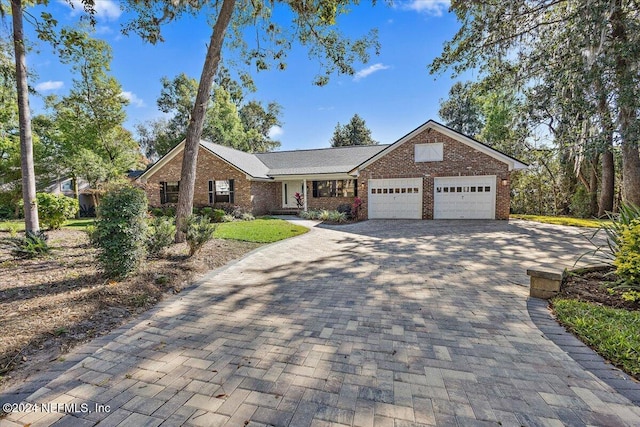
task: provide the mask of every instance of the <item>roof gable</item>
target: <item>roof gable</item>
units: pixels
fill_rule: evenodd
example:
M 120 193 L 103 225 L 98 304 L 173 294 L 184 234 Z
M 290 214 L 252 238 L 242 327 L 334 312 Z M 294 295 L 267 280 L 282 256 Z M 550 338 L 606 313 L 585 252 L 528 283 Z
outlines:
M 414 137 L 428 129 L 433 129 L 453 139 L 508 165 L 509 170 L 525 169 L 529 166 L 506 154 L 492 148 L 487 145 L 454 130 L 433 120 L 430 120 L 420 126 L 404 136 L 375 155 L 360 164 L 349 172 L 354 173 L 358 170 L 368 166 L 394 150 L 403 144 L 413 139 Z

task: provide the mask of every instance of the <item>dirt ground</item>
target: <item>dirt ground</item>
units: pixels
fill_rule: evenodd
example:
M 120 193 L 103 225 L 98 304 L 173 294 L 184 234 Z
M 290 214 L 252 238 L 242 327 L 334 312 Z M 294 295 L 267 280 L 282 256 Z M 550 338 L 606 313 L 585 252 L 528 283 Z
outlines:
M 621 308 L 629 310 L 640 310 L 640 302 L 625 301 L 622 297 L 624 290 L 613 288 L 617 280 L 613 268 L 610 269 L 570 275 L 562 285 L 559 297 L 578 299 L 582 301 L 592 302 L 616 308 Z
M 90 246 L 87 234 L 82 231 L 65 229 L 48 232 L 49 245 L 54 248 L 51 255 L 42 259 L 27 260 L 14 258 L 7 247 L 0 245 L 0 391 L 45 368 L 50 362 L 60 358 L 74 346 L 104 334 L 150 308 L 167 295 L 180 292 L 182 288 L 207 271 L 220 267 L 256 248 L 261 244 L 213 239 L 195 257 L 187 258 L 187 244 L 172 245 L 161 258 L 145 262 L 138 275 L 119 282 L 107 280 L 100 272 L 96 260 L 96 250 Z M 0 242 L 10 235 L 5 232 L 0 232 Z

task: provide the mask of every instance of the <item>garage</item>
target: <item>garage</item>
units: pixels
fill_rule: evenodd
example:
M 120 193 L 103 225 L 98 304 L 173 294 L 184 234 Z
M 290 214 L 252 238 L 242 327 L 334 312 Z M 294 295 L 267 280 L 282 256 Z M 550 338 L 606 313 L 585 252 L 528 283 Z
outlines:
M 434 179 L 434 219 L 495 219 L 496 191 L 496 176 L 473 176 L 471 177 L 440 177 Z
M 422 182 L 422 178 L 401 178 L 397 179 L 370 179 L 368 182 L 369 189 L 368 208 L 368 217 L 371 219 L 421 219 L 422 215 L 423 187 Z

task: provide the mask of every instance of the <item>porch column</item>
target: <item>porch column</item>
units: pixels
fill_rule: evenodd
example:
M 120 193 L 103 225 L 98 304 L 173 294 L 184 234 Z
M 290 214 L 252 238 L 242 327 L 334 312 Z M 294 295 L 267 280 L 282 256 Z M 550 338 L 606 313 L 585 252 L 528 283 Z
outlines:
M 304 209 L 305 213 L 308 209 L 307 200 L 307 181 L 305 178 L 303 181 L 303 195 L 304 205 Z

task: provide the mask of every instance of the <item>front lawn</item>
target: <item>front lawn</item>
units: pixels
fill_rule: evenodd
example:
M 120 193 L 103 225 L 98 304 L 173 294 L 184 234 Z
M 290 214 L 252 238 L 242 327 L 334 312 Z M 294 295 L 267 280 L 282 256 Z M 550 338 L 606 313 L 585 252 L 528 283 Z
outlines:
M 611 223 L 611 221 L 607 220 L 590 219 L 556 216 L 533 215 L 515 214 L 511 214 L 509 218 L 516 219 L 520 219 L 552 224 L 559 225 L 563 225 L 581 227 L 599 228 L 604 223 Z
M 82 230 L 91 225 L 95 222 L 96 218 L 83 218 L 79 219 L 73 219 L 65 221 L 63 228 L 69 228 L 77 230 Z M 23 219 L 19 220 L 0 221 L 0 231 L 11 232 L 9 231 L 13 230 L 17 232 L 22 232 L 25 228 L 25 224 Z M 45 228 L 43 228 L 44 231 L 49 231 Z
M 633 376 L 640 379 L 640 327 L 640 311 L 633 311 L 608 307 L 598 304 L 569 299 L 556 298 L 553 302 L 553 306 L 557 319 L 583 341 L 603 357 Z
M 223 223 L 219 224 L 215 234 L 216 238 L 262 243 L 270 243 L 303 234 L 310 230 L 305 227 L 296 225 L 284 220 L 267 218 L 263 218 L 250 221 L 242 221 Z

